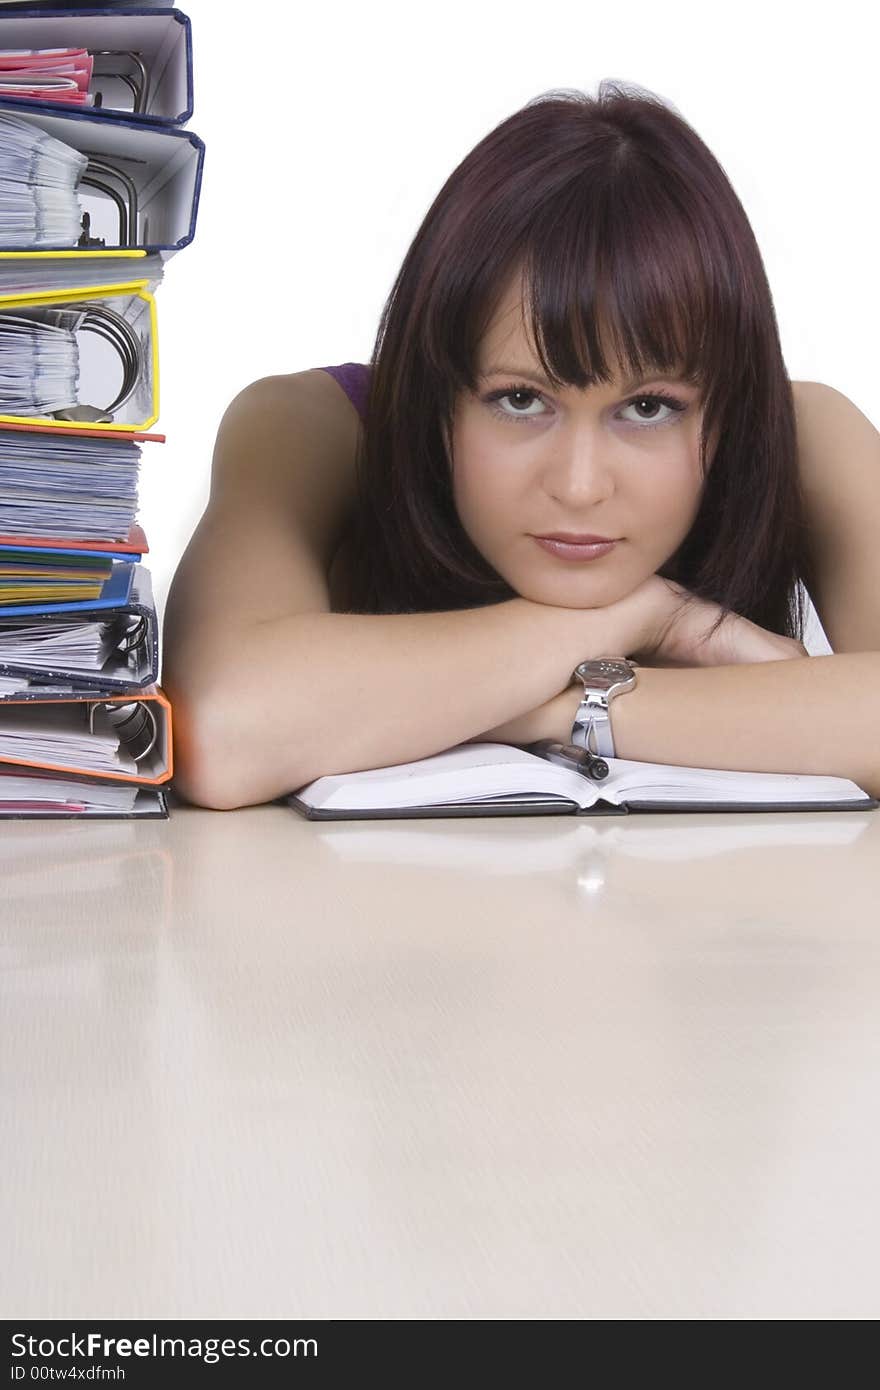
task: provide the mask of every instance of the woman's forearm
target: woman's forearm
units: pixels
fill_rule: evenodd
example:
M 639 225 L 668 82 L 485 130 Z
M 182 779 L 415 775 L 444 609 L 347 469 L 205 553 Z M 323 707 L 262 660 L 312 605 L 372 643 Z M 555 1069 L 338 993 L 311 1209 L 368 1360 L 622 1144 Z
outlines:
M 547 700 L 560 690 L 578 661 L 635 640 L 637 634 L 618 632 L 623 620 L 609 608 L 581 610 L 547 606 L 518 597 L 495 605 L 447 612 L 377 615 L 310 612 L 254 624 L 224 639 L 200 643 L 194 624 L 189 642 L 172 642 L 161 677 L 175 708 L 175 785 L 186 799 L 221 810 L 271 800 L 318 777 L 412 761 L 438 753 Z
M 630 760 L 722 769 L 839 776 L 849 778 L 871 795 L 880 798 L 880 653 L 869 652 L 685 669 L 639 668 L 637 686 L 611 701 L 611 724 L 617 756 Z M 568 743 L 583 687 L 578 681 L 528 715 L 492 729 L 484 739 L 521 744 L 547 737 Z

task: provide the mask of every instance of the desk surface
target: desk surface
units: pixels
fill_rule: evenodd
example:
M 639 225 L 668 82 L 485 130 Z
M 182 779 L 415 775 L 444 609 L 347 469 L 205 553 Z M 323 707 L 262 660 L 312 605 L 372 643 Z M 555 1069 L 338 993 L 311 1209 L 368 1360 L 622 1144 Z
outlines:
M 880 812 L 310 823 L 279 805 L 223 813 L 176 807 L 169 822 L 5 822 L 1 828 L 4 1112 L 2 1301 L 6 1317 L 125 1318 L 873 1319 L 878 1317 L 880 977 Z

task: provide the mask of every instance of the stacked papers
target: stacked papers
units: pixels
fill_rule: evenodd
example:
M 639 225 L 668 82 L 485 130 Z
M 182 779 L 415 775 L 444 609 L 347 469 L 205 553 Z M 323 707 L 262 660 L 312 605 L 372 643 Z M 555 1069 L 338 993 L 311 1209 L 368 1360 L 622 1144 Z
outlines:
M 89 163 L 86 156 L 26 121 L 0 111 L 0 243 L 4 248 L 75 247 L 82 231 L 82 209 L 76 188 Z
M 77 769 L 87 763 L 97 776 L 103 773 L 127 773 L 132 776 L 139 771 L 136 761 L 121 744 L 119 735 L 111 723 L 106 706 L 98 704 L 93 711 L 93 724 L 90 731 L 87 719 L 89 708 L 87 703 L 33 702 L 23 705 L 5 705 L 0 730 L 0 760 L 21 759 Z
M 0 620 L 0 635 L 3 663 L 12 666 L 23 666 L 38 671 L 52 672 L 61 665 L 71 674 L 93 675 L 100 671 L 119 644 L 119 621 L 83 623 L 70 619 L 43 624 Z M 20 686 L 10 678 L 12 691 Z
M 126 539 L 137 516 L 141 446 L 135 441 L 72 435 L 69 431 L 58 434 L 4 431 L 0 427 L 0 535 L 71 538 L 92 537 L 110 541 Z
M 76 333 L 85 315 L 83 308 L 43 307 L 7 309 L 0 312 L 0 414 L 38 416 L 68 409 L 78 400 L 79 372 L 79 352 Z
M 137 257 L 115 254 L 112 250 L 97 257 L 85 251 L 78 255 L 75 270 L 76 289 L 121 284 L 146 280 L 151 294 L 163 279 L 163 264 L 161 255 L 153 253 Z M 49 252 L 43 251 L 38 261 L 20 252 L 7 252 L 5 258 L 0 258 L 0 293 L 22 295 L 41 293 L 53 289 L 65 290 L 71 287 L 71 261 L 61 252 L 56 260 Z
M 84 48 L 62 49 L 36 50 L 0 50 L 0 97 L 14 96 L 68 103 L 77 106 L 93 105 L 93 99 L 88 90 L 94 65 L 92 56 Z
M 0 811 L 8 813 L 37 813 L 49 811 L 79 813 L 132 813 L 140 790 L 136 785 L 123 783 L 95 784 L 73 779 L 63 780 L 56 778 L 0 772 Z

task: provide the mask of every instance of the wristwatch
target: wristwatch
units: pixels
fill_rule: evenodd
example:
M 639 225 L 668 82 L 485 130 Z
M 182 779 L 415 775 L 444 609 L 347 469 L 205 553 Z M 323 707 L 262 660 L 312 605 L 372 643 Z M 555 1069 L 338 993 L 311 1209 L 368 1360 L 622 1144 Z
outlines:
M 604 758 L 615 757 L 609 709 L 610 702 L 621 693 L 633 688 L 637 682 L 635 663 L 623 658 L 586 659 L 576 667 L 572 677 L 583 681 L 583 697 L 576 714 L 570 742 L 577 747 Z

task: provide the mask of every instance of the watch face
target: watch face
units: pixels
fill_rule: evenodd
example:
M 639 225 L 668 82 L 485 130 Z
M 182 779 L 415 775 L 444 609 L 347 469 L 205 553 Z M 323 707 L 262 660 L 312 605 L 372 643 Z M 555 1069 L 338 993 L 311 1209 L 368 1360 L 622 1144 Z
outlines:
M 580 663 L 576 669 L 575 674 L 592 685 L 602 688 L 608 688 L 622 681 L 629 681 L 635 678 L 630 664 L 624 660 L 605 658 L 607 659 L 591 659 Z

